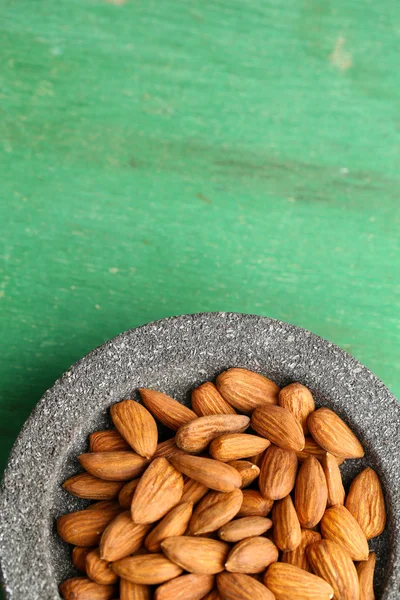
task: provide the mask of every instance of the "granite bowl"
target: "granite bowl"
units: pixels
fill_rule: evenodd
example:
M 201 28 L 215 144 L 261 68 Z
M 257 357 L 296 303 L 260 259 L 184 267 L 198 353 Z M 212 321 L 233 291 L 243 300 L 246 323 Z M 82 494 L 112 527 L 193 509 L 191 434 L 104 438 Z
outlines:
M 85 506 L 85 502 L 71 497 L 59 485 L 78 470 L 77 455 L 86 450 L 89 432 L 109 425 L 108 406 L 127 397 L 137 398 L 137 387 L 151 387 L 171 395 L 188 404 L 191 389 L 229 367 L 238 366 L 261 372 L 282 386 L 294 381 L 300 381 L 311 389 L 318 403 L 331 407 L 350 425 L 364 445 L 366 456 L 362 461 L 346 461 L 342 468 L 345 484 L 368 464 L 381 475 L 388 512 L 388 525 L 383 535 L 370 543 L 378 556 L 376 576 L 376 600 L 398 600 L 400 576 L 400 455 L 400 405 L 387 388 L 365 367 L 339 348 L 310 332 L 280 321 L 258 316 L 226 313 L 207 313 L 169 318 L 128 331 L 93 351 L 70 368 L 42 398 L 24 426 L 13 448 L 3 480 L 0 499 L 0 552 L 2 577 L 6 598 L 14 600 L 54 600 L 59 598 L 58 584 L 67 577 L 75 574 L 70 562 L 70 548 L 59 539 L 55 531 L 55 519 L 62 514 Z

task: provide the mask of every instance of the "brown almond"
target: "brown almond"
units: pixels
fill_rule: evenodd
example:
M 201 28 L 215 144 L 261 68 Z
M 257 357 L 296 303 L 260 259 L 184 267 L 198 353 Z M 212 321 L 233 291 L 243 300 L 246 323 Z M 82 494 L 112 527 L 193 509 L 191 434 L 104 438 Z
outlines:
M 119 577 L 132 582 L 143 585 L 159 585 L 182 574 L 182 570 L 178 565 L 171 561 L 162 554 L 148 554 L 146 555 L 139 555 L 128 557 L 113 563 L 112 568 Z
M 253 372 L 242 368 L 232 368 L 223 372 L 217 377 L 216 386 L 220 393 L 227 402 L 242 413 L 249 414 L 258 406 L 266 404 L 278 404 L 279 387 L 271 380 L 258 373 Z
M 311 528 L 317 525 L 321 520 L 326 509 L 328 492 L 326 480 L 322 466 L 316 458 L 310 456 L 302 465 L 297 476 L 295 488 L 295 505 L 298 518 L 302 526 L 306 528 Z
M 260 435 L 264 437 L 277 446 L 290 450 L 299 451 L 303 449 L 305 444 L 305 440 L 302 428 L 300 424 L 289 410 L 279 406 L 269 405 L 265 405 L 256 409 L 252 415 L 251 424 L 254 430 Z
M 240 573 L 235 573 L 223 572 L 218 575 L 217 578 L 218 591 L 222 600 L 275 600 L 274 595 L 265 586 L 254 578 L 248 575 Z
M 328 452 L 340 457 L 347 458 L 359 458 L 364 456 L 364 451 L 359 441 L 352 431 L 336 413 L 326 407 L 322 407 L 310 414 L 307 421 L 309 429 L 314 440 L 323 448 Z
M 209 488 L 201 483 L 190 478 L 184 475 L 184 481 L 183 492 L 181 500 L 181 503 L 190 502 L 195 505 L 202 499 L 209 490 Z
M 243 494 L 240 489 L 236 489 L 227 493 L 212 491 L 205 495 L 196 508 L 190 521 L 189 529 L 192 535 L 203 535 L 210 532 L 216 531 L 221 527 L 233 519 L 240 509 L 243 499 Z
M 145 458 L 151 458 L 156 451 L 158 439 L 158 431 L 156 423 L 152 415 L 147 409 L 137 402 L 132 400 L 125 400 L 116 404 L 112 405 L 110 409 L 111 417 L 115 426 L 121 435 L 129 444 L 134 449 L 136 453 Z
M 342 481 L 341 473 L 336 458 L 329 453 L 326 453 L 322 461 L 322 465 L 326 480 L 328 492 L 327 506 L 329 507 L 337 505 L 343 505 L 345 498 L 345 492 Z
M 108 452 L 124 450 L 130 450 L 131 448 L 129 444 L 122 437 L 117 430 L 112 429 L 110 430 L 98 431 L 94 432 L 89 435 L 89 448 L 91 452 Z
M 110 563 L 100 558 L 100 552 L 98 548 L 89 551 L 86 557 L 86 572 L 89 578 L 99 584 L 104 585 L 112 585 L 118 581 L 118 577 L 110 568 Z
M 199 386 L 192 391 L 192 410 L 199 416 L 203 416 L 219 414 L 235 414 L 236 412 L 232 406 L 227 402 L 224 399 L 218 391 L 215 385 L 210 382 L 206 382 Z
M 225 564 L 225 569 L 230 572 L 250 574 L 263 572 L 270 564 L 278 560 L 279 553 L 277 548 L 273 542 L 266 538 L 262 537 L 249 537 L 238 542 L 231 550 Z
M 286 497 L 292 490 L 295 484 L 298 463 L 296 455 L 294 451 L 280 448 L 272 444 L 265 452 L 260 468 L 259 485 L 260 492 L 264 497 L 276 500 Z
M 131 507 L 132 499 L 137 486 L 141 478 L 137 478 L 125 484 L 120 491 L 118 496 L 118 500 L 122 508 L 128 509 Z
M 299 462 L 302 463 L 311 455 L 321 462 L 324 458 L 326 454 L 326 450 L 324 449 L 315 442 L 311 436 L 305 436 L 305 445 L 302 451 L 296 453 Z M 339 465 L 343 463 L 345 459 L 341 457 L 338 457 L 333 455 Z
M 151 588 L 146 585 L 142 585 L 133 583 L 127 580 L 121 579 L 120 582 L 120 600 L 151 600 Z
M 228 461 L 230 462 L 228 464 L 234 468 L 240 473 L 242 480 L 241 489 L 246 488 L 258 477 L 260 472 L 260 468 L 256 465 L 249 461 L 243 460 Z
M 94 546 L 98 544 L 102 533 L 109 523 L 122 510 L 117 502 L 105 501 L 94 504 L 86 509 L 66 514 L 58 518 L 57 523 L 57 528 L 59 536 L 66 542 L 78 546 Z
M 65 600 L 69 600 L 73 599 L 80 600 L 111 600 L 116 597 L 116 586 L 112 585 L 100 585 L 85 577 L 73 577 L 63 582 L 60 586 L 60 593 Z
M 245 489 L 243 492 L 243 500 L 242 505 L 238 513 L 237 512 L 237 517 L 243 517 L 258 516 L 265 517 L 271 510 L 273 505 L 273 501 L 265 498 L 256 490 L 249 489 Z
M 209 488 L 217 491 L 228 492 L 240 487 L 242 482 L 240 474 L 232 467 L 219 461 L 212 459 L 189 455 L 178 455 L 171 458 L 171 462 L 177 470 L 189 477 L 201 483 Z
M 188 575 L 182 575 L 158 587 L 155 592 L 154 600 L 200 600 L 211 591 L 214 585 L 214 575 L 190 574 Z
M 80 498 L 96 500 L 110 500 L 116 497 L 123 485 L 121 482 L 105 481 L 87 473 L 81 473 L 69 478 L 64 482 L 62 487 L 67 491 L 73 495 Z
M 301 540 L 301 530 L 299 521 L 290 494 L 288 496 L 275 502 L 273 508 L 272 515 L 274 539 L 276 546 L 283 552 L 295 550 L 300 544 Z
M 197 417 L 196 413 L 191 410 L 184 405 L 163 393 L 149 389 L 144 388 L 140 388 L 139 391 L 142 399 L 145 405 L 152 415 L 168 428 L 177 431 L 181 425 L 189 422 Z
M 360 592 L 360 600 L 375 600 L 374 588 L 373 586 L 375 566 L 376 564 L 376 555 L 374 552 L 370 552 L 368 559 L 365 561 L 359 562 L 356 568 L 359 580 Z
M 349 511 L 343 506 L 335 506 L 326 510 L 321 522 L 321 531 L 322 537 L 340 544 L 348 553 L 352 560 L 356 561 L 361 560 L 367 560 L 369 553 L 368 543 L 364 533 L 359 524 Z
M 153 460 L 141 478 L 133 496 L 131 508 L 131 514 L 132 518 L 135 523 L 152 523 L 160 519 L 164 516 L 175 506 L 180 502 L 183 490 L 183 478 L 181 473 L 174 468 L 167 459 L 161 457 Z
M 73 548 L 72 555 L 72 562 L 76 569 L 81 572 L 86 574 L 86 557 L 88 553 L 92 550 L 92 548 L 82 547 L 77 546 Z
M 167 538 L 162 543 L 162 548 L 165 555 L 172 561 L 183 569 L 191 573 L 206 574 L 215 574 L 224 570 L 224 566 L 229 550 L 229 545 L 218 540 L 209 539 L 204 537 L 195 537 L 181 536 Z
M 125 481 L 133 479 L 142 474 L 149 462 L 148 460 L 140 456 L 134 452 L 126 451 L 118 451 L 114 452 L 93 452 L 79 455 L 78 459 L 83 468 L 92 475 L 101 479 L 109 481 Z
M 264 583 L 271 591 L 275 596 L 276 600 L 308 600 L 331 600 L 333 597 L 333 589 L 331 585 L 318 576 L 310 573 L 290 564 L 280 563 L 274 563 L 268 569 L 264 577 Z
M 300 383 L 292 383 L 280 390 L 279 395 L 279 405 L 289 410 L 301 424 L 305 437 L 309 432 L 307 422 L 308 417 L 315 409 L 315 403 L 312 395 L 309 389 Z
M 145 540 L 145 546 L 149 552 L 161 552 L 161 542 L 168 537 L 179 536 L 184 535 L 187 529 L 193 510 L 193 504 L 190 502 L 184 502 L 171 509 L 166 515 L 147 536 Z
M 218 414 L 201 417 L 183 425 L 178 430 L 175 437 L 176 445 L 185 452 L 196 454 L 203 452 L 212 441 L 219 436 L 230 433 L 244 432 L 248 427 L 250 422 L 249 416 L 233 414 L 222 415 Z
M 226 542 L 237 542 L 250 537 L 260 536 L 270 529 L 272 526 L 272 522 L 270 519 L 263 517 L 243 517 L 229 522 L 220 528 L 218 535 L 220 539 Z
M 313 572 L 312 571 L 306 552 L 307 547 L 313 543 L 320 540 L 321 536 L 318 532 L 307 529 L 301 529 L 301 541 L 299 546 L 292 551 L 282 552 L 281 561 L 285 563 L 290 564 L 309 572 Z
M 175 441 L 175 437 L 174 437 L 158 444 L 155 452 L 153 458 L 163 457 L 168 459 L 173 456 L 177 454 L 181 454 L 184 452 L 176 446 Z
M 270 444 L 269 440 L 259 437 L 259 436 L 241 433 L 234 433 L 223 435 L 214 439 L 210 446 L 209 451 L 212 457 L 223 462 L 227 462 L 243 458 L 247 458 L 264 451 Z
M 203 600 L 222 600 L 220 595 L 217 589 L 215 589 L 210 592 L 210 593 L 205 596 L 204 596 Z
M 386 523 L 386 514 L 385 503 L 381 485 L 379 478 L 374 470 L 369 467 L 361 472 L 353 481 L 350 487 L 346 500 L 345 506 L 357 521 L 367 538 L 370 539 L 379 536 L 384 530 Z
M 133 522 L 129 511 L 125 511 L 113 519 L 113 520 L 106 528 L 101 537 L 100 546 L 100 554 L 101 558 L 109 562 L 119 560 L 127 556 L 140 549 L 147 533 L 149 530 L 149 525 L 137 524 Z
M 333 588 L 335 600 L 359 600 L 359 584 L 356 569 L 353 562 L 348 554 L 343 547 L 339 544 L 330 540 L 321 540 L 312 544 L 308 547 L 306 552 L 312 568 L 315 573 L 329 583 Z

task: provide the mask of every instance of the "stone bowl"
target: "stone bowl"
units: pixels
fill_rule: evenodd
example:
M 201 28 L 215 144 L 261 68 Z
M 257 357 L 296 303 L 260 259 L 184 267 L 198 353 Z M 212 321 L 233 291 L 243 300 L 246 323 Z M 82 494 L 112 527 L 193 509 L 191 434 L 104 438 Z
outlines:
M 150 387 L 170 394 L 184 403 L 189 403 L 191 389 L 231 366 L 244 367 L 264 374 L 282 386 L 297 380 L 310 388 L 318 404 L 329 406 L 349 424 L 364 446 L 367 455 L 362 460 L 346 461 L 342 468 L 345 485 L 368 464 L 378 472 L 383 485 L 388 513 L 388 525 L 383 535 L 370 543 L 378 556 L 376 580 L 376 600 L 398 600 L 400 576 L 400 453 L 400 405 L 387 388 L 365 367 L 338 347 L 303 329 L 272 319 L 251 315 L 224 313 L 210 313 L 181 316 L 162 320 L 125 332 L 90 353 L 70 368 L 42 398 L 24 426 L 13 448 L 3 480 L 0 498 L 0 551 L 2 578 L 6 598 L 14 600 L 54 600 L 59 598 L 58 585 L 65 578 L 76 574 L 71 566 L 71 549 L 56 536 L 55 521 L 60 515 L 86 506 L 84 501 L 73 498 L 60 487 L 63 481 L 79 470 L 76 456 L 85 451 L 89 432 L 109 426 L 108 407 L 124 398 L 138 398 L 137 387 Z

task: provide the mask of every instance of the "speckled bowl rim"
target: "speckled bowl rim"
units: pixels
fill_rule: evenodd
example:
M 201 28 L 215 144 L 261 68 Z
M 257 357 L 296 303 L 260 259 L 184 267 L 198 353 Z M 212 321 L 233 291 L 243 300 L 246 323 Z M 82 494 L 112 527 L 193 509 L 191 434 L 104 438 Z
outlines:
M 125 332 L 94 350 L 72 366 L 44 395 L 26 422 L 13 447 L 3 479 L 0 495 L 0 546 L 1 574 L 6 597 L 11 600 L 55 600 L 59 598 L 55 573 L 58 567 L 54 540 L 54 517 L 60 509 L 54 510 L 60 479 L 71 467 L 67 465 L 70 455 L 82 447 L 82 441 L 93 428 L 93 411 L 102 411 L 140 385 L 161 389 L 184 402 L 189 388 L 229 366 L 241 366 L 262 372 L 281 384 L 298 380 L 310 386 L 317 400 L 329 399 L 329 406 L 345 416 L 361 439 L 365 438 L 364 447 L 376 456 L 376 467 L 382 479 L 389 512 L 391 550 L 386 567 L 386 575 L 381 600 L 398 600 L 400 575 L 400 495 L 399 491 L 400 471 L 400 408 L 397 400 L 379 379 L 358 361 L 336 346 L 308 331 L 287 323 L 261 316 L 220 312 L 185 315 L 163 319 Z

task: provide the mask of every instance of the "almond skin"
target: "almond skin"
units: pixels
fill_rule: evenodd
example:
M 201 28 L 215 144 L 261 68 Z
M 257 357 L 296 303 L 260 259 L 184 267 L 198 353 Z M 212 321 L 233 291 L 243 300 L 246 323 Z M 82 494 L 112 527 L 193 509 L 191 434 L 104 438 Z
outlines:
M 179 402 L 167 395 L 150 389 L 140 388 L 139 391 L 142 399 L 145 405 L 152 415 L 168 428 L 177 431 L 181 425 L 189 422 L 197 418 L 197 414 Z
M 236 412 L 232 406 L 224 400 L 214 384 L 210 382 L 206 382 L 193 390 L 191 398 L 193 411 L 199 416 L 203 416 L 219 414 L 236 414 Z
M 359 562 L 356 568 L 359 580 L 360 590 L 360 600 L 375 600 L 374 588 L 373 587 L 374 574 L 376 562 L 376 555 L 373 551 L 369 555 L 368 560 L 366 561 Z
M 111 406 L 110 411 L 111 417 L 115 426 L 121 435 L 129 444 L 134 449 L 136 453 L 145 458 L 151 458 L 156 451 L 158 439 L 158 431 L 156 423 L 150 412 L 144 407 L 137 402 L 130 400 L 125 400 Z
M 210 592 L 210 593 L 205 596 L 204 596 L 203 600 L 222 600 L 222 598 L 219 593 L 218 590 L 215 589 Z
M 118 496 L 118 500 L 121 506 L 126 509 L 130 509 L 132 501 L 133 496 L 137 486 L 141 478 L 137 478 L 125 484 L 120 491 Z
M 321 463 L 324 458 L 326 454 L 326 450 L 324 449 L 316 443 L 310 435 L 305 438 L 305 445 L 302 451 L 296 453 L 299 462 L 302 463 L 311 455 L 318 459 Z M 344 458 L 335 456 L 335 458 L 338 464 L 339 465 L 343 463 L 345 459 Z
M 274 563 L 268 569 L 264 577 L 264 583 L 272 592 L 275 596 L 276 600 L 312 600 L 332 600 L 334 591 L 330 584 L 325 581 L 320 577 L 310 573 L 290 564 L 280 563 Z
M 313 397 L 309 389 L 301 384 L 299 383 L 292 383 L 280 390 L 279 397 L 279 405 L 289 410 L 301 424 L 305 437 L 309 432 L 307 422 L 308 417 L 315 409 L 315 405 Z
M 107 481 L 124 481 L 131 480 L 142 474 L 149 462 L 148 460 L 140 456 L 134 452 L 126 451 L 117 451 L 115 452 L 93 452 L 79 455 L 78 460 L 84 469 L 94 476 Z
M 121 579 L 120 582 L 120 600 L 151 600 L 151 588 L 146 585 L 142 585 L 133 583 L 127 580 Z
M 344 506 L 335 506 L 326 510 L 321 522 L 321 533 L 323 538 L 336 542 L 342 546 L 353 560 L 367 560 L 369 553 L 368 543 L 364 533 L 356 520 Z
M 242 573 L 246 574 L 261 573 L 272 563 L 278 560 L 279 553 L 277 547 L 269 539 L 262 537 L 249 537 L 236 543 L 229 553 L 225 566 L 226 570 L 230 572 Z
M 217 460 L 224 462 L 227 462 L 243 458 L 247 458 L 264 451 L 270 445 L 270 441 L 255 435 L 236 433 L 231 434 L 226 434 L 216 438 L 211 444 L 209 450 L 211 456 Z
M 218 591 L 222 600 L 275 600 L 274 595 L 261 583 L 254 578 L 248 575 L 239 573 L 233 573 L 223 572 L 217 576 Z
M 89 548 L 76 546 L 72 552 L 72 562 L 76 569 L 81 572 L 86 574 L 86 557 L 88 553 L 93 549 Z
M 95 500 L 110 500 L 116 497 L 124 484 L 120 482 L 106 481 L 100 479 L 93 476 L 88 473 L 81 473 L 70 478 L 65 481 L 62 487 L 67 491 L 76 497 Z
M 259 476 L 260 472 L 260 468 L 256 465 L 249 461 L 241 460 L 237 460 L 231 461 L 228 464 L 237 470 L 240 474 L 242 479 L 242 483 L 241 487 L 242 489 L 247 487 Z
M 116 597 L 116 586 L 110 585 L 100 585 L 85 577 L 73 577 L 63 582 L 60 586 L 60 593 L 65 600 L 69 600 L 73 599 L 80 600 L 111 600 Z
M 216 531 L 234 518 L 240 509 L 243 501 L 243 492 L 239 489 L 227 493 L 212 491 L 205 495 L 196 508 L 190 521 L 189 531 L 193 535 L 202 535 L 211 532 Z
M 58 518 L 57 523 L 57 528 L 59 536 L 66 542 L 78 546 L 94 546 L 98 544 L 102 533 L 112 519 L 122 511 L 118 503 L 109 501 L 103 501 L 95 504 L 86 509 L 66 514 Z
M 364 456 L 364 451 L 360 443 L 351 430 L 338 415 L 328 408 L 324 407 L 315 411 L 309 415 L 307 422 L 309 429 L 314 440 L 323 448 L 328 452 L 343 458 L 360 458 Z
M 295 550 L 300 544 L 301 540 L 301 530 L 299 521 L 290 495 L 285 498 L 277 501 L 273 505 L 272 519 L 274 527 L 274 540 L 277 547 L 283 552 Z
M 379 478 L 375 471 L 368 467 L 361 472 L 353 481 L 349 490 L 346 501 L 345 506 L 357 521 L 368 540 L 380 535 L 384 530 L 386 523 L 386 514 L 385 503 L 381 485 Z
M 296 478 L 298 462 L 296 455 L 294 451 L 280 448 L 272 444 L 265 452 L 263 458 L 260 469 L 259 484 L 259 488 L 262 495 L 273 500 L 278 500 L 284 498 L 291 492 L 294 487 Z
M 314 572 L 330 584 L 333 588 L 335 600 L 359 600 L 359 583 L 356 569 L 352 560 L 344 548 L 340 545 L 330 540 L 322 540 L 312 544 L 308 547 L 306 552 L 312 568 Z
M 203 537 L 195 537 L 181 536 L 179 537 L 170 537 L 162 542 L 162 548 L 165 555 L 172 561 L 183 569 L 191 573 L 204 574 L 215 574 L 224 570 L 225 561 L 229 551 L 229 545 L 223 542 Z
M 311 528 L 317 525 L 321 520 L 326 509 L 328 492 L 326 480 L 322 466 L 316 458 L 310 456 L 302 465 L 297 476 L 295 488 L 295 505 L 298 518 L 302 526 L 306 528 Z
M 337 505 L 343 505 L 345 498 L 345 492 L 342 481 L 341 473 L 336 458 L 329 453 L 326 453 L 322 461 L 322 465 L 326 480 L 328 492 L 327 506 L 329 507 Z
M 182 497 L 180 503 L 190 502 L 195 505 L 202 499 L 209 490 L 209 488 L 201 483 L 190 478 L 184 475 L 184 481 L 183 492 Z
M 312 571 L 307 555 L 306 550 L 308 546 L 315 542 L 320 540 L 321 536 L 318 532 L 306 529 L 301 529 L 301 541 L 299 546 L 295 550 L 287 552 L 282 553 L 281 560 L 282 562 L 293 565 L 304 570 L 308 572 L 312 572 Z
M 117 430 L 112 429 L 108 430 L 98 431 L 94 432 L 89 435 L 89 446 L 90 452 L 109 452 L 123 450 L 130 450 L 131 448 L 129 444 L 124 440 Z
M 260 435 L 279 447 L 290 450 L 299 451 L 303 449 L 305 444 L 305 440 L 302 428 L 300 424 L 289 410 L 279 406 L 269 405 L 265 405 L 256 409 L 252 415 L 251 424 L 254 430 Z
M 249 414 L 258 406 L 266 404 L 278 404 L 279 387 L 274 382 L 260 374 L 241 368 L 231 368 L 219 375 L 216 380 L 216 387 L 226 401 L 240 412 L 245 414 Z
M 211 415 L 197 418 L 197 419 L 181 426 L 178 430 L 175 437 L 175 442 L 178 447 L 186 452 L 196 454 L 202 453 L 214 439 L 224 434 L 242 432 L 248 428 L 250 421 L 249 417 L 244 415 L 229 414 L 227 415 Z
M 139 555 L 128 557 L 113 563 L 111 568 L 115 571 L 115 573 L 123 579 L 142 585 L 159 585 L 182 574 L 182 569 L 176 564 L 172 562 L 162 554 L 148 554 L 146 555 Z
M 240 487 L 242 482 L 240 474 L 232 467 L 228 465 L 212 459 L 188 455 L 178 455 L 171 458 L 171 462 L 178 471 L 212 489 L 223 492 L 228 492 Z
M 160 519 L 168 513 L 170 509 L 177 505 L 181 499 L 183 490 L 183 478 L 180 472 L 175 469 L 164 457 L 154 459 L 141 478 L 133 496 L 131 508 L 131 515 L 134 522 L 143 524 L 152 523 Z
M 109 562 L 105 561 L 100 558 L 100 552 L 98 548 L 92 550 L 87 554 L 86 559 L 86 572 L 89 578 L 99 584 L 104 585 L 112 585 L 118 581 L 118 576 L 110 569 Z
M 169 459 L 171 457 L 177 454 L 181 454 L 184 452 L 176 446 L 175 441 L 175 437 L 170 439 L 159 443 L 153 456 L 153 458 L 162 457 Z
M 212 575 L 190 574 L 188 575 L 182 575 L 158 587 L 155 592 L 154 600 L 200 600 L 213 589 L 215 577 Z
M 243 500 L 242 505 L 238 513 L 237 512 L 237 517 L 241 517 L 260 516 L 265 517 L 271 510 L 273 505 L 273 501 L 269 499 L 264 498 L 257 490 L 247 489 L 243 491 Z
M 260 536 L 270 529 L 272 526 L 272 522 L 270 519 L 263 517 L 243 517 L 230 522 L 219 529 L 218 534 L 219 538 L 226 542 L 232 542 L 234 543 L 250 537 Z
M 140 549 L 147 533 L 149 530 L 149 525 L 137 524 L 133 522 L 129 511 L 125 511 L 116 517 L 106 528 L 101 536 L 100 547 L 100 554 L 101 558 L 109 562 L 119 560 L 127 556 Z
M 145 546 L 149 552 L 161 552 L 161 542 L 168 537 L 185 535 L 193 510 L 193 504 L 190 502 L 185 502 L 180 504 L 169 511 L 169 512 L 156 526 L 148 535 L 145 540 Z

